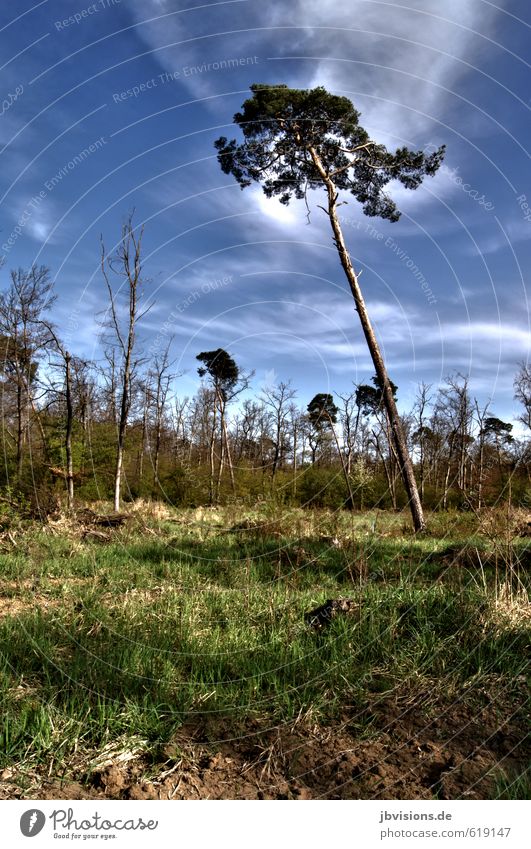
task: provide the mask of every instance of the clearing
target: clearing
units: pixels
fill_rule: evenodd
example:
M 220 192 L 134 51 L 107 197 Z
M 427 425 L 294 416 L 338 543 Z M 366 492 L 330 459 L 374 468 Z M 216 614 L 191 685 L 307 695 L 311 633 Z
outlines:
M 277 799 L 400 799 L 525 798 L 529 791 L 528 693 L 525 677 L 530 615 L 527 592 L 531 549 L 525 512 L 486 511 L 481 517 L 456 513 L 430 515 L 428 534 L 415 538 L 405 514 L 376 511 L 356 513 L 264 507 L 261 511 L 235 507 L 176 510 L 140 503 L 128 507 L 129 518 L 113 527 L 89 526 L 85 516 L 8 528 L 1 536 L 0 631 L 0 685 L 3 709 L 0 749 L 0 799 L 83 798 L 158 799 L 214 798 Z M 351 599 L 350 609 L 318 627 L 304 616 L 329 599 Z

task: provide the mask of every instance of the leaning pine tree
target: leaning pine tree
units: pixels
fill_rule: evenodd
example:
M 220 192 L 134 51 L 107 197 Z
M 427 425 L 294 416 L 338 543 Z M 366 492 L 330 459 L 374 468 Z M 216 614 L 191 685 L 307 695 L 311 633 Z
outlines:
M 444 146 L 429 155 L 401 148 L 392 153 L 372 140 L 358 122 L 359 114 L 349 99 L 329 94 L 322 86 L 312 90 L 295 90 L 283 85 L 273 86 L 257 84 L 250 87 L 253 94 L 234 117 L 244 136 L 244 143 L 222 137 L 215 142 L 222 171 L 233 175 L 242 189 L 258 181 L 267 197 L 278 196 L 281 203 L 288 204 L 291 198 L 306 199 L 308 189 L 325 188 L 327 195 L 326 212 L 329 218 L 341 264 L 348 280 L 379 382 L 383 390 L 383 400 L 391 426 L 392 436 L 416 531 L 422 531 L 426 525 L 403 429 L 382 355 L 367 310 L 359 284 L 359 274 L 354 269 L 345 242 L 337 213 L 340 191 L 350 192 L 361 204 L 366 215 L 397 221 L 400 214 L 394 202 L 384 191 L 389 181 L 396 180 L 409 189 L 417 189 L 425 175 L 434 175 L 442 162 Z

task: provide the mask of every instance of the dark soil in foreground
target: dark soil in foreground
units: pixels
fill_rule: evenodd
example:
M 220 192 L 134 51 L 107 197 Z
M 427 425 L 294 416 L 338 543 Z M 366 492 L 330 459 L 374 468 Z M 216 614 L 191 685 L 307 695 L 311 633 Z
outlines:
M 237 730 L 205 721 L 183 727 L 173 741 L 150 759 L 139 758 L 121 766 L 117 761 L 87 776 L 73 764 L 69 778 L 48 780 L 28 792 L 17 788 L 14 778 L 0 782 L 0 798 L 53 799 L 319 799 L 488 799 L 497 797 L 497 781 L 524 773 L 531 755 L 525 681 L 521 679 L 511 684 L 510 692 L 497 682 L 467 698 L 434 704 L 433 694 L 418 695 L 414 701 L 381 698 L 370 717 L 370 726 L 363 738 L 353 735 L 347 713 L 340 724 L 324 728 L 306 721 L 265 731 L 256 724 Z

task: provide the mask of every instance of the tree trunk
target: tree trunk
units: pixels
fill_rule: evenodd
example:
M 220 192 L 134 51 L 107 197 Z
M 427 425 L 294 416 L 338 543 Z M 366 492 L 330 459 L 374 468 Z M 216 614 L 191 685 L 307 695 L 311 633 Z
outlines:
M 159 483 L 159 475 L 160 453 L 162 433 L 162 421 L 158 420 L 157 422 L 155 440 L 155 446 L 154 469 L 154 481 L 157 486 Z
M 121 480 L 123 460 L 123 442 L 120 440 L 118 445 L 116 457 L 115 476 L 114 501 L 114 511 L 118 513 L 120 509 L 121 487 Z
M 348 496 L 348 500 L 346 505 L 348 509 L 353 510 L 354 508 L 354 499 L 349 476 L 343 453 L 340 447 L 339 442 L 331 416 L 328 414 L 328 418 L 333 435 L 340 460 L 343 474 L 347 488 Z
M 50 453 L 48 448 L 48 444 L 44 428 L 40 414 L 40 411 L 36 407 L 36 406 L 29 389 L 27 391 L 30 405 L 36 420 L 40 435 L 43 449 L 43 452 L 46 462 L 50 463 Z M 28 421 L 28 428 L 29 426 L 29 419 Z
M 274 455 L 272 465 L 272 474 L 271 472 L 272 481 L 274 481 L 278 465 L 279 460 L 280 448 L 280 441 L 281 437 L 280 433 L 280 429 L 281 428 L 277 427 L 276 436 L 276 440 L 274 450 Z
M 449 444 L 449 453 L 444 481 L 443 500 L 443 509 L 446 510 L 448 503 L 448 497 L 450 485 L 451 466 L 453 458 L 453 453 L 454 441 L 452 436 Z
M 213 417 L 211 434 L 210 438 L 209 453 L 210 472 L 209 485 L 209 502 L 211 506 L 214 504 L 214 490 L 215 468 L 215 440 L 216 430 L 217 408 L 217 398 L 214 396 L 213 407 Z
M 17 477 L 19 482 L 22 474 L 23 450 L 24 425 L 23 420 L 22 386 L 19 378 L 17 385 L 17 450 L 16 455 Z
M 65 443 L 67 482 L 67 502 L 68 510 L 72 512 L 74 505 L 74 486 L 73 467 L 72 444 L 73 414 L 73 409 L 71 389 L 71 374 L 70 370 L 71 360 L 71 356 L 67 351 L 65 354 L 65 382 L 66 404 L 67 417 L 66 420 Z
M 223 415 L 222 420 L 222 436 L 225 442 L 225 447 L 227 459 L 227 463 L 229 471 L 233 493 L 236 491 L 233 465 L 231 455 L 227 429 L 225 415 Z
M 125 438 L 131 402 L 130 394 L 136 367 L 133 356 L 135 346 L 136 326 L 138 319 L 138 300 L 141 281 L 141 247 L 143 232 L 143 227 L 136 239 L 131 216 L 122 229 L 122 237 L 114 259 L 124 270 L 119 272 L 111 259 L 107 259 L 108 267 L 127 280 L 128 307 L 127 334 L 122 332 L 116 309 L 115 298 L 106 270 L 106 256 L 104 246 L 102 241 L 101 267 L 108 291 L 110 302 L 109 326 L 114 330 L 117 346 L 121 356 L 121 368 L 120 409 L 119 413 L 114 488 L 114 509 L 118 512 L 120 508 L 122 474 Z M 113 389 L 111 403 L 114 409 L 115 355 L 114 349 L 109 360 L 112 370 Z
M 376 432 L 373 431 L 375 444 L 377 453 L 380 457 L 387 482 L 393 510 L 397 509 L 396 489 L 391 466 L 391 450 L 389 456 L 389 463 L 386 461 L 383 449 L 380 443 L 380 439 Z
M 297 497 L 296 496 L 297 470 L 297 444 L 298 430 L 296 426 L 294 426 L 293 431 L 293 469 L 292 490 L 293 498 Z
M 225 442 L 224 438 L 225 428 L 225 404 L 221 396 L 219 395 L 218 400 L 220 415 L 220 451 L 216 487 L 216 502 L 219 502 L 221 482 L 223 472 L 225 463 Z
M 425 489 L 425 460 L 423 443 L 423 439 L 421 436 L 420 455 L 420 495 L 421 503 L 424 503 Z
M 480 436 L 480 443 L 478 463 L 477 492 L 477 509 L 481 510 L 483 506 L 483 486 L 484 464 L 484 446 L 482 440 Z
M 138 459 L 137 472 L 139 485 L 142 485 L 144 466 L 144 457 L 145 453 L 148 424 L 147 420 L 148 418 L 148 396 L 147 385 L 145 388 L 141 430 L 141 437 L 138 455 Z
M 313 147 L 309 147 L 310 154 L 326 186 L 328 198 L 328 212 L 341 264 L 348 280 L 378 379 L 382 388 L 384 404 L 388 415 L 395 447 L 400 466 L 402 478 L 407 495 L 415 532 L 422 532 L 425 528 L 425 522 L 412 464 L 407 448 L 405 437 L 385 365 L 365 304 L 363 296 L 345 242 L 337 214 L 337 203 L 338 195 L 335 185 L 324 168 L 320 158 Z
M 120 509 L 121 495 L 121 483 L 123 463 L 124 446 L 129 406 L 129 395 L 130 363 L 132 347 L 132 341 L 129 346 L 124 365 L 124 373 L 118 435 L 115 474 L 114 509 L 117 513 Z

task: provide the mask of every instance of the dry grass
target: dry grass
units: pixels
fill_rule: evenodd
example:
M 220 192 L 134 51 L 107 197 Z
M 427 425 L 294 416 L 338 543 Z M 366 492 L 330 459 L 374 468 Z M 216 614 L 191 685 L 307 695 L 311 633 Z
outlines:
M 512 628 L 526 628 L 531 627 L 531 604 L 527 590 L 523 585 L 519 585 L 515 590 L 514 583 L 505 581 L 497 585 L 495 598 L 491 599 L 492 617 L 493 621 L 498 621 L 500 625 L 503 629 Z

